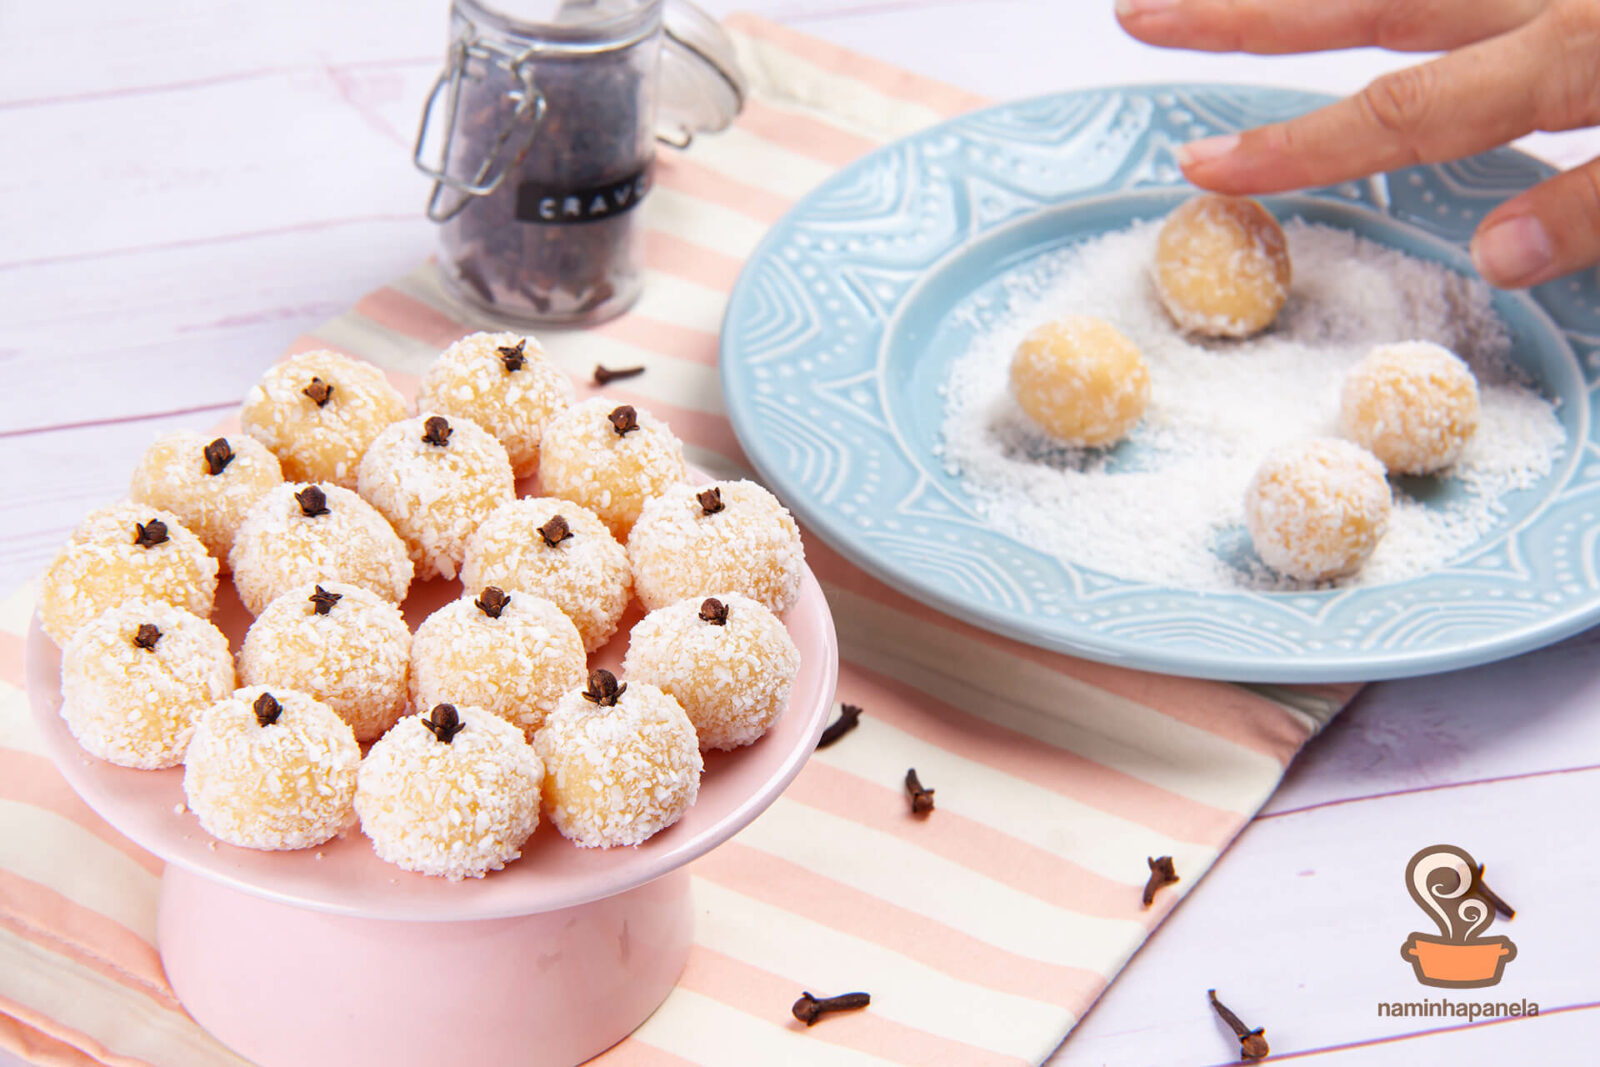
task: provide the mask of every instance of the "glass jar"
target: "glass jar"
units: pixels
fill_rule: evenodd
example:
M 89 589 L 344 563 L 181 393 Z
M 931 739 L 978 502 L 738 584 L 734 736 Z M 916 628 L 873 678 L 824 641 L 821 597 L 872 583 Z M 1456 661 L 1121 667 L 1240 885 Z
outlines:
M 725 128 L 742 106 L 744 90 L 726 35 L 706 15 L 677 0 L 503 0 L 497 10 L 475 0 L 452 0 L 450 54 L 424 110 L 415 153 L 416 165 L 435 180 L 427 215 L 440 224 L 439 266 L 448 289 L 463 303 L 505 321 L 538 325 L 594 323 L 620 314 L 636 300 L 644 283 L 643 232 L 638 209 L 650 189 L 660 113 L 672 143 L 685 144 L 695 133 Z M 666 87 L 673 95 L 656 106 L 663 62 L 673 65 Z

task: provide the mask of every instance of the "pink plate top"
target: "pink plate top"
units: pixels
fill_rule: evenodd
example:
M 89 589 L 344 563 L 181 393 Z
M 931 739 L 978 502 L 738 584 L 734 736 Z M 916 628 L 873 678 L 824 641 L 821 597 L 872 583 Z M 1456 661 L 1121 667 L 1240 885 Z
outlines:
M 262 853 L 213 840 L 184 805 L 181 767 L 157 772 L 124 769 L 94 758 L 78 746 L 60 715 L 60 653 L 34 616 L 26 647 L 27 686 L 33 713 L 54 762 L 84 801 L 121 833 L 162 859 L 237 889 L 275 901 L 342 915 L 410 921 L 450 921 L 503 918 L 571 907 L 636 887 L 691 861 L 734 835 L 768 807 L 795 777 L 814 748 L 833 704 L 838 667 L 835 631 L 823 593 L 808 568 L 799 600 L 783 619 L 800 652 L 801 665 L 788 708 L 760 741 L 738 751 L 707 753 L 698 801 L 680 821 L 640 846 L 605 850 L 577 848 L 544 820 L 523 849 L 521 858 L 484 878 L 457 882 L 411 873 L 379 860 L 358 827 L 316 849 Z M 436 580 L 414 584 L 404 608 L 411 626 L 461 591 L 458 583 Z M 227 581 L 222 581 L 212 618 L 237 648 L 250 620 Z M 591 657 L 591 666 L 618 667 L 639 608 L 636 603 L 615 639 Z

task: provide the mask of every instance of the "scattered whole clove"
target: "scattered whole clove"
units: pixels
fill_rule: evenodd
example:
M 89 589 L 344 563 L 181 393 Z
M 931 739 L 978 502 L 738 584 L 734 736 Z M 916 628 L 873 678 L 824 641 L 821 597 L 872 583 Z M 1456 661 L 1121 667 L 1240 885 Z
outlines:
M 1214 988 L 1208 991 L 1209 1001 L 1216 1012 L 1241 1041 L 1241 1061 L 1251 1061 L 1264 1059 L 1270 1054 L 1270 1048 L 1265 1038 L 1263 1028 L 1250 1029 L 1230 1010 L 1218 1001 Z
M 1170 855 L 1146 859 L 1151 873 L 1143 890 L 1143 906 L 1147 908 L 1152 905 L 1157 891 L 1180 880 Z
M 836 1012 L 864 1008 L 870 1005 L 871 999 L 870 994 L 863 992 L 848 993 L 829 998 L 817 998 L 808 992 L 804 992 L 791 1008 L 795 1018 L 809 1026 L 814 1025 L 823 1015 Z
M 934 810 L 934 790 L 923 787 L 914 768 L 907 770 L 905 778 L 905 786 L 912 813 L 918 815 L 925 815 Z
M 597 364 L 593 372 L 593 383 L 598 386 L 604 386 L 609 384 L 613 381 L 627 379 L 638 376 L 644 373 L 645 367 L 641 366 L 613 369 Z
M 1476 870 L 1473 883 L 1473 891 L 1487 902 L 1501 915 L 1508 919 L 1515 918 L 1516 911 L 1502 898 L 1486 885 L 1483 879 L 1484 865 L 1479 863 Z
M 819 750 L 830 746 L 856 727 L 862 712 L 861 707 L 851 704 L 840 704 L 840 716 L 824 730 L 816 747 Z

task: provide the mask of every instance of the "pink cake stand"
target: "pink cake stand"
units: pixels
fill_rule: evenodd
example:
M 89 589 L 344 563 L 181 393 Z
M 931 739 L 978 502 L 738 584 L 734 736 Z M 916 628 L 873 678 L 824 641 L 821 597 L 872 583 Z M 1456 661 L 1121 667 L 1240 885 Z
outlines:
M 170 984 L 188 1012 L 215 1037 L 263 1067 L 448 1065 L 566 1067 L 598 1054 L 638 1027 L 670 992 L 687 960 L 693 925 L 686 864 L 734 835 L 762 812 L 798 774 L 830 716 L 838 669 L 834 626 L 821 590 L 808 570 L 799 601 L 784 620 L 801 653 L 801 669 L 787 710 L 762 740 L 738 752 L 708 754 L 698 801 L 681 821 L 637 848 L 580 850 L 543 823 L 517 861 L 483 879 L 458 883 L 412 874 L 379 861 L 358 829 L 311 851 L 269 853 L 235 848 L 212 839 L 184 807 L 180 768 L 156 772 L 123 769 L 87 756 L 60 719 L 59 652 L 33 619 L 25 655 L 32 711 L 56 765 L 83 800 L 118 831 L 166 861 L 158 916 L 158 947 Z M 454 581 L 416 584 L 404 608 L 412 624 L 461 591 Z M 213 619 L 237 646 L 250 620 L 224 580 Z M 628 618 L 619 637 L 591 658 L 592 666 L 617 666 L 625 649 Z

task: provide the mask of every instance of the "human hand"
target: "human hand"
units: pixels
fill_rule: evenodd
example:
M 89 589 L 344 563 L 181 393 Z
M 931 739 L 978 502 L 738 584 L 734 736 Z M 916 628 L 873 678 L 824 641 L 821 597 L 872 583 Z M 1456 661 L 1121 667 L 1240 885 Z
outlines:
M 1272 54 L 1367 46 L 1403 51 L 1449 50 L 1440 58 L 1384 75 L 1350 98 L 1285 122 L 1190 143 L 1179 149 L 1179 163 L 1192 183 L 1231 195 L 1265 193 L 1344 181 L 1415 164 L 1454 159 L 1496 147 L 1534 130 L 1559 131 L 1600 124 L 1600 0 L 1117 0 L 1117 18 L 1130 34 L 1153 45 Z M 1486 281 L 1507 288 L 1535 285 L 1600 261 L 1600 159 L 1556 176 L 1504 202 L 1486 217 L 1471 242 L 1473 260 Z

